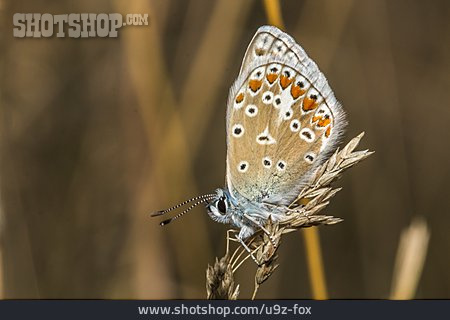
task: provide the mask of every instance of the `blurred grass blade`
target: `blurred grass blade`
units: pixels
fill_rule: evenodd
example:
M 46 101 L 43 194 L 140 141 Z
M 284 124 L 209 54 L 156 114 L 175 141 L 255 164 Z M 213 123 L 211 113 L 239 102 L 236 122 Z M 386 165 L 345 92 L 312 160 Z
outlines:
M 281 9 L 280 5 L 279 0 L 264 0 L 264 5 L 267 17 L 268 23 L 281 29 L 284 29 L 284 23 L 282 18 Z
M 315 227 L 312 227 L 307 229 L 303 232 L 305 243 L 308 266 L 312 293 L 313 298 L 318 300 L 327 299 L 327 293 L 322 256 L 318 231 Z M 279 27 L 280 29 L 284 29 L 284 24 L 281 13 L 280 5 L 278 0 L 264 0 L 264 4 L 267 17 L 269 24 Z
M 309 274 L 311 289 L 312 293 L 312 297 L 317 300 L 323 300 L 328 299 L 327 289 L 326 284 L 322 257 L 320 243 L 319 235 L 317 227 L 311 227 L 303 230 L 303 234 L 305 241 L 305 245 Z
M 423 218 L 417 218 L 412 221 L 411 225 L 402 232 L 397 253 L 392 284 L 390 299 L 397 300 L 404 300 L 413 299 L 415 296 L 418 283 L 420 278 L 427 253 L 428 245 L 430 236 L 430 232 L 426 222 Z
M 237 2 L 225 0 L 220 0 L 215 3 L 207 24 L 205 31 L 202 35 L 197 52 L 190 62 L 191 67 L 186 79 L 185 84 L 181 91 L 180 105 L 183 122 L 189 125 L 184 129 L 189 138 L 189 145 L 195 155 L 202 143 L 204 135 L 207 130 L 210 123 L 210 118 L 216 115 L 216 110 L 212 105 L 216 99 L 217 95 L 223 92 L 221 85 L 224 75 L 229 67 L 229 62 L 232 56 L 236 53 L 235 49 L 238 44 L 239 35 L 246 20 L 251 13 L 251 7 L 252 1 L 245 1 Z M 224 26 L 227 26 L 227 32 L 222 32 Z M 205 81 L 207 81 L 207 89 L 205 89 Z M 195 100 L 195 108 L 191 105 Z

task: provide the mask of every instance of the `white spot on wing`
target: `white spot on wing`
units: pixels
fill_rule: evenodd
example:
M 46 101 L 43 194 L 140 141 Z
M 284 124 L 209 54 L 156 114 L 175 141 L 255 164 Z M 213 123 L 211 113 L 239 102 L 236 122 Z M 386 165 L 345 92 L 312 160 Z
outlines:
M 302 90 L 306 90 L 309 89 L 310 85 L 309 81 L 306 80 L 303 76 L 299 75 L 298 75 L 294 81 L 295 85 L 299 86 Z
M 270 73 L 279 74 L 281 70 L 281 68 L 282 68 L 280 64 L 274 63 L 275 64 L 270 64 L 268 67 L 268 72 L 267 70 L 268 75 Z
M 320 104 L 322 102 L 322 98 L 320 94 L 316 89 L 312 88 L 310 88 L 307 93 L 307 97 L 311 99 L 313 99 L 315 96 L 316 98 L 315 102 L 318 104 Z
M 290 124 L 290 130 L 293 132 L 298 132 L 300 130 L 301 126 L 300 121 L 297 119 L 293 119 Z
M 280 171 L 285 171 L 286 169 L 287 163 L 285 161 L 281 160 L 279 160 L 277 164 L 277 170 Z
M 249 163 L 246 161 L 242 161 L 239 163 L 237 168 L 239 172 L 244 173 L 248 170 L 249 166 Z
M 259 134 L 256 138 L 257 143 L 261 145 L 266 145 L 275 144 L 276 142 L 276 141 L 270 134 L 267 126 L 263 132 Z
M 278 107 L 279 109 L 282 103 L 281 96 L 279 95 L 275 95 L 273 98 L 273 106 L 278 109 Z
M 273 101 L 274 95 L 271 91 L 267 91 L 263 93 L 262 98 L 262 102 L 265 104 L 271 104 Z
M 262 163 L 265 168 L 271 168 L 272 164 L 272 160 L 268 157 L 264 157 L 262 160 Z
M 252 72 L 250 79 L 261 80 L 263 79 L 265 73 L 265 69 L 264 67 L 260 67 L 256 69 Z
M 293 110 L 291 108 L 289 109 L 288 110 L 284 112 L 283 116 L 283 120 L 288 120 L 292 118 L 293 114 Z
M 278 106 L 279 111 L 278 120 L 278 124 L 280 124 L 282 120 L 288 120 L 292 117 L 293 113 L 292 106 L 295 102 L 293 98 L 290 93 L 290 90 L 284 90 L 281 94 L 274 97 L 274 103 L 278 100 L 275 98 L 279 98 L 281 102 Z M 287 115 L 288 111 L 290 113 Z
M 247 106 L 245 112 L 248 117 L 255 117 L 258 113 L 258 108 L 254 105 L 251 104 Z
M 285 76 L 290 79 L 295 76 L 296 73 L 295 72 L 292 68 L 286 67 L 285 66 L 282 70 L 281 74 L 284 76 Z
M 327 106 L 324 103 L 320 105 L 315 114 L 315 116 L 322 116 L 329 110 Z
M 237 138 L 241 137 L 244 133 L 245 131 L 244 127 L 240 124 L 234 124 L 232 128 L 232 135 Z
M 299 137 L 309 143 L 313 142 L 315 138 L 315 134 L 314 133 L 311 129 L 307 128 L 305 128 L 301 130 L 299 135 L 301 136 Z
M 311 152 L 309 152 L 305 154 L 304 160 L 308 163 L 312 164 L 315 161 L 316 157 L 315 153 Z

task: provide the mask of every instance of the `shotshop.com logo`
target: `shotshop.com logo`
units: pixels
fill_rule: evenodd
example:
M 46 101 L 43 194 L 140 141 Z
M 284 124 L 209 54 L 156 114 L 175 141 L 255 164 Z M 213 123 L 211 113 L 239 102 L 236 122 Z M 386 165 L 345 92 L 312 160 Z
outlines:
M 131 25 L 136 26 L 148 25 L 148 14 L 127 14 L 124 20 L 122 14 L 116 13 L 112 13 L 108 14 L 104 13 L 87 13 L 75 14 L 77 13 L 55 15 L 47 13 L 42 14 L 38 13 L 15 13 L 13 16 L 13 22 L 14 26 L 13 33 L 13 37 L 31 37 L 35 38 L 56 36 L 57 37 L 85 38 L 94 37 L 118 37 L 118 30 L 123 26 Z

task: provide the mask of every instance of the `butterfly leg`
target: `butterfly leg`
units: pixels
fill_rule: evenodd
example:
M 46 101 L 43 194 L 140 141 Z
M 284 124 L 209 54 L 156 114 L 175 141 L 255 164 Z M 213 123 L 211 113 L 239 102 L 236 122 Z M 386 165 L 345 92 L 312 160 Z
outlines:
M 226 254 L 230 253 L 229 252 L 230 245 L 230 241 L 236 241 L 236 239 L 231 237 L 230 234 L 233 233 L 237 233 L 237 230 L 233 229 L 229 229 L 228 231 L 227 229 L 227 237 L 226 250 Z
M 257 260 L 253 254 L 252 250 L 248 247 L 244 240 L 249 231 L 247 228 L 243 227 L 242 227 L 239 233 L 236 238 L 241 244 L 244 248 L 249 254 L 256 264 L 259 265 L 259 264 Z

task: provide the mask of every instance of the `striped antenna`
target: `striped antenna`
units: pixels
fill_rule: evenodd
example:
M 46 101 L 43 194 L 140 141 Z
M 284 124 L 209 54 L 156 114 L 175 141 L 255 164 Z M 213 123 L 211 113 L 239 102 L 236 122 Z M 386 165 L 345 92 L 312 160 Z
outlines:
M 164 226 L 175 220 L 179 218 L 192 209 L 198 205 L 207 201 L 213 198 L 216 195 L 212 195 L 212 196 L 202 198 L 201 200 L 193 204 L 189 207 L 180 213 L 173 217 L 169 219 L 165 220 L 160 223 L 161 226 Z
M 176 209 L 185 205 L 193 201 L 207 199 L 211 198 L 215 196 L 215 194 L 205 194 L 207 195 L 203 195 L 192 198 L 183 202 L 172 207 L 167 209 L 154 212 L 151 215 L 152 217 L 159 216 Z

